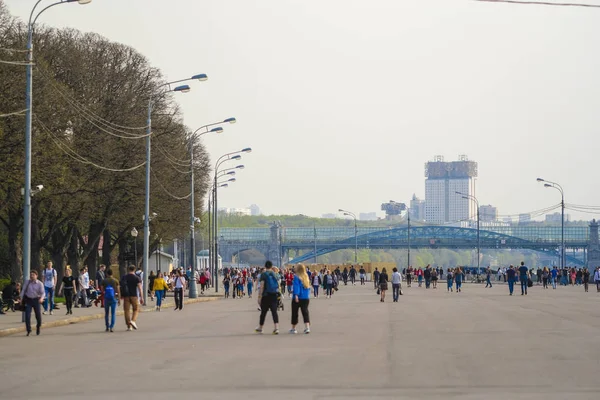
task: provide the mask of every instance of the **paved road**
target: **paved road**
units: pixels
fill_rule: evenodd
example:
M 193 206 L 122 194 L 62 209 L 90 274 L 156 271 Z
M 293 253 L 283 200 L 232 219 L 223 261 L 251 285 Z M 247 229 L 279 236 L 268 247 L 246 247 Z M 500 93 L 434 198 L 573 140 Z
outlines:
M 219 301 L 186 306 L 183 312 L 167 311 L 140 315 L 138 331 L 126 332 L 120 319 L 115 333 L 105 333 L 101 320 L 46 330 L 38 337 L 11 336 L 0 339 L 1 399 L 80 399 L 84 393 L 87 399 L 164 399 L 173 394 L 180 399 L 453 399 L 597 399 L 600 394 L 600 296 L 593 287 L 586 295 L 581 288 L 542 289 L 534 286 L 528 296 L 508 296 L 506 285 L 485 289 L 481 286 L 465 285 L 463 293 L 447 293 L 443 290 L 407 289 L 400 303 L 380 303 L 369 286 L 344 287 L 331 299 L 311 300 L 312 334 L 292 336 L 283 333 L 289 326 L 289 309 L 283 313 L 282 335 L 278 336 L 253 334 L 258 317 L 254 302 L 248 299 Z

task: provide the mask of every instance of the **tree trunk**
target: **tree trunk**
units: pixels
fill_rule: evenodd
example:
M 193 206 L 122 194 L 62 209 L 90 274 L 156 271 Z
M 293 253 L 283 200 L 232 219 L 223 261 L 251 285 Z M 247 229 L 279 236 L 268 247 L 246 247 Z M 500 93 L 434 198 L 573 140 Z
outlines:
M 107 227 L 103 232 L 103 236 L 102 259 L 102 263 L 108 267 L 109 269 L 112 263 L 111 257 L 112 251 L 111 233 Z
M 125 275 L 128 263 L 125 258 L 126 258 L 126 254 L 128 249 L 127 246 L 127 241 L 126 237 L 122 236 L 118 241 L 118 245 L 119 251 L 118 255 L 119 269 L 119 273 L 121 277 Z
M 22 265 L 20 238 L 20 223 L 21 219 L 20 215 L 15 215 L 14 213 L 10 213 L 8 223 L 8 242 L 10 266 L 10 277 L 16 282 L 23 282 L 22 271 L 21 265 Z
M 78 231 L 76 227 L 73 227 L 72 233 L 67 251 L 67 256 L 68 264 L 71 268 L 73 272 L 73 276 L 78 277 L 80 272 L 79 271 L 80 269 L 79 250 Z

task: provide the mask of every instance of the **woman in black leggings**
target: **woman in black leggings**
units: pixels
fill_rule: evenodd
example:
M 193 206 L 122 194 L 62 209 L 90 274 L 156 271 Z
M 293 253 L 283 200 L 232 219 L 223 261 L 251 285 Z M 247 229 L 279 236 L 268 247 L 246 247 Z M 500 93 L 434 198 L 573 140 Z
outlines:
M 61 285 L 59 292 L 60 293 L 64 291 L 65 301 L 67 310 L 66 315 L 72 314 L 73 298 L 75 291 L 76 279 L 72 276 L 72 272 L 70 268 L 67 268 L 65 274 L 66 276 L 63 277 Z

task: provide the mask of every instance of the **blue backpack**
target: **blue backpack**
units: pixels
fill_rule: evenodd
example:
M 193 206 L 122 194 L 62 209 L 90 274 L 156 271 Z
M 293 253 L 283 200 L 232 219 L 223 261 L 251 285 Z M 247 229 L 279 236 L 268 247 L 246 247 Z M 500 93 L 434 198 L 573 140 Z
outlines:
M 113 286 L 109 285 L 107 286 L 106 286 L 104 294 L 104 299 L 111 302 L 115 300 L 115 290 Z
M 266 281 L 265 292 L 268 293 L 279 293 L 279 285 L 277 277 L 276 277 L 274 272 L 270 271 L 264 273 L 266 276 Z

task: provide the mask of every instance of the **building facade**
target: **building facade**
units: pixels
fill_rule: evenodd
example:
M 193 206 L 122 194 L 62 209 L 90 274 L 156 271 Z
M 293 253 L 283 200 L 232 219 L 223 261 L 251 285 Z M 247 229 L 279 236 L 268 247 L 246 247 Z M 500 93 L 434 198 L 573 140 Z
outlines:
M 498 213 L 497 208 L 491 205 L 483 205 L 479 207 L 480 219 L 482 221 L 490 222 L 492 221 L 496 221 L 498 217 Z
M 418 221 L 424 221 L 426 217 L 425 216 L 425 200 L 420 200 L 422 199 L 417 198 L 414 193 L 410 202 L 410 206 L 409 211 L 411 219 Z
M 478 173 L 476 162 L 469 161 L 466 156 L 460 156 L 458 161 L 444 162 L 443 157 L 437 155 L 434 160 L 425 164 L 425 174 L 426 178 L 425 187 L 425 221 L 440 224 L 467 220 L 474 217 L 476 213 L 476 206 L 474 200 L 466 199 L 455 193 L 459 192 L 467 195 L 475 196 L 475 179 Z

